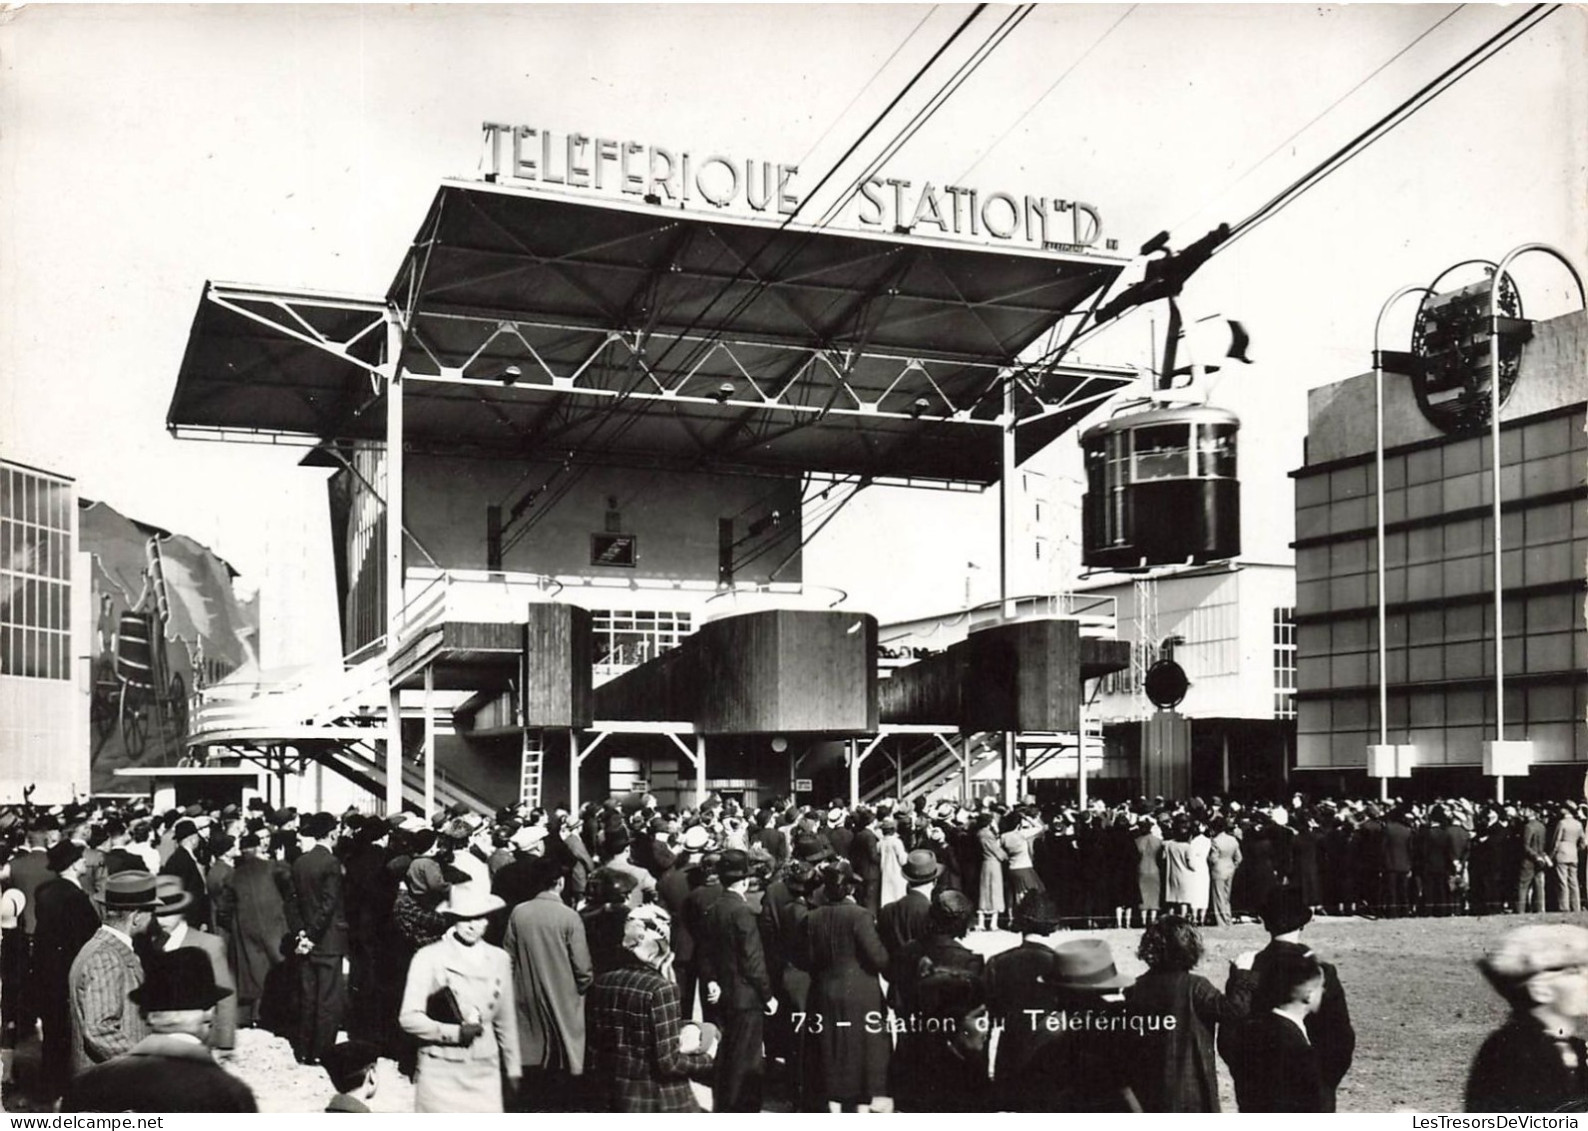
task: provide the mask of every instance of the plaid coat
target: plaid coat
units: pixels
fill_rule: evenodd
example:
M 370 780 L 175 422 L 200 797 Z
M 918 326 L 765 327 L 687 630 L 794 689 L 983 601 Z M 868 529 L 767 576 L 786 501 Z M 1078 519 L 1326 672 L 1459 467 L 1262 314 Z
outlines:
M 631 959 L 629 965 L 598 975 L 585 1002 L 588 1026 L 587 1069 L 590 1078 L 604 1082 L 610 1110 L 624 1112 L 694 1112 L 702 1110 L 694 1099 L 688 1078 L 710 1073 L 713 1061 L 708 1054 L 679 1052 L 681 1014 L 677 987 L 668 979 Z

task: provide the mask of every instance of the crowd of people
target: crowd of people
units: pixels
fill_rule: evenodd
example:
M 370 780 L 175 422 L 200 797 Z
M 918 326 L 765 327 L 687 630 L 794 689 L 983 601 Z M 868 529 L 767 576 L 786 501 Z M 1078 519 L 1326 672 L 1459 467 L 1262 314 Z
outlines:
M 608 800 L 573 812 L 516 806 L 487 816 L 457 806 L 433 816 L 301 813 L 254 802 L 153 813 L 145 803 L 0 810 L 0 1003 L 7 1049 L 40 1029 L 43 1053 L 36 1090 L 72 1110 L 253 1110 L 254 1097 L 225 1067 L 240 1030 L 259 1025 L 287 1039 L 298 1062 L 324 1070 L 335 1110 L 366 1110 L 384 1057 L 414 1080 L 417 1111 L 762 1110 L 769 1077 L 797 1110 L 1219 1110 L 1215 1054 L 1229 1066 L 1241 1111 L 1332 1110 L 1356 1041 L 1338 974 L 1298 940 L 1313 914 L 1426 915 L 1581 909 L 1583 826 L 1577 806 L 1312 801 L 1296 795 L 1283 804 L 1151 799 L 1044 811 L 1034 804 L 745 807 L 715 798 L 687 810 Z M 1570 1052 L 1559 1031 L 1574 1007 L 1564 998 L 1540 1021 L 1538 985 L 1576 968 L 1536 956 L 1573 953 L 1574 936 L 1526 937 L 1484 968 L 1532 1036 Z M 1222 990 L 1198 972 L 1202 928 L 1248 916 L 1262 921 L 1273 941 L 1233 964 Z M 1065 936 L 1063 928 L 1140 927 L 1141 978 L 1121 975 L 1106 941 Z M 965 944 L 971 931 L 1013 929 L 1022 941 L 988 958 Z M 1571 1097 L 1577 1080 L 1538 1081 Z M 1476 1083 L 1484 1102 L 1516 1099 Z

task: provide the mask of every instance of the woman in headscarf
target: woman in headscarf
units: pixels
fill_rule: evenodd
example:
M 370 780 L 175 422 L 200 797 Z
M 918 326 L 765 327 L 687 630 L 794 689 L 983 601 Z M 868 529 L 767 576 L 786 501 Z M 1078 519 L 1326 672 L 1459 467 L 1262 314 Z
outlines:
M 593 971 L 597 975 L 626 963 L 625 942 L 630 893 L 638 886 L 630 874 L 604 866 L 591 874 L 587 882 L 585 904 L 579 910 L 591 956 Z
M 483 941 L 488 916 L 504 907 L 503 900 L 473 884 L 457 884 L 436 911 L 450 925 L 441 939 L 416 952 L 406 982 L 400 1017 L 402 1028 L 419 1042 L 415 1095 L 415 1112 L 503 1112 L 503 1078 L 514 1092 L 522 1071 L 513 998 L 513 974 L 507 952 Z
M 603 1110 L 618 1112 L 701 1112 L 689 1080 L 709 1077 L 712 1066 L 711 1050 L 703 1046 L 701 1028 L 683 1022 L 678 991 L 672 977 L 671 920 L 665 908 L 651 904 L 627 910 L 622 941 L 623 957 L 619 966 L 597 975 L 586 997 L 587 1041 L 587 1075 L 603 1089 L 600 1098 Z M 713 1030 L 707 1026 L 705 1045 L 709 1046 Z

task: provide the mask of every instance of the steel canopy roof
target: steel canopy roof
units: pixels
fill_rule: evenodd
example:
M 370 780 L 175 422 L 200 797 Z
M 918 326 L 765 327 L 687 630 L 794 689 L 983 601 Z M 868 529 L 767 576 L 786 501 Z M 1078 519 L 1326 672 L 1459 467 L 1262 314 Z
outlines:
M 387 312 L 401 323 L 406 443 L 411 447 L 501 456 L 783 474 L 803 472 L 990 483 L 999 477 L 1002 380 L 1032 345 L 1100 294 L 1124 266 L 1118 257 L 803 228 L 620 201 L 468 182 L 444 182 L 384 301 L 209 284 L 199 306 L 167 418 L 173 430 L 294 436 L 310 441 L 382 440 Z M 1135 374 L 1115 367 L 1052 366 L 1020 374 L 1014 384 L 1018 456 L 1023 459 L 1080 420 Z

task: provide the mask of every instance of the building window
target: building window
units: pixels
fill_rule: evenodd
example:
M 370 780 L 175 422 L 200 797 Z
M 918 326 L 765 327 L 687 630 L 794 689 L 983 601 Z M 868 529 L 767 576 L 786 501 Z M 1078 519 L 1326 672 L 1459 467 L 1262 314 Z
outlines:
M 1295 607 L 1280 607 L 1273 610 L 1272 642 L 1274 681 L 1274 718 L 1296 719 L 1295 699 L 1297 664 Z
M 0 466 L 0 674 L 65 681 L 71 677 L 70 587 L 72 500 L 70 482 L 13 467 Z
M 629 610 L 594 610 L 592 614 L 593 662 L 597 667 L 612 670 L 629 668 L 643 663 L 677 646 L 692 630 L 692 615 L 688 612 Z

